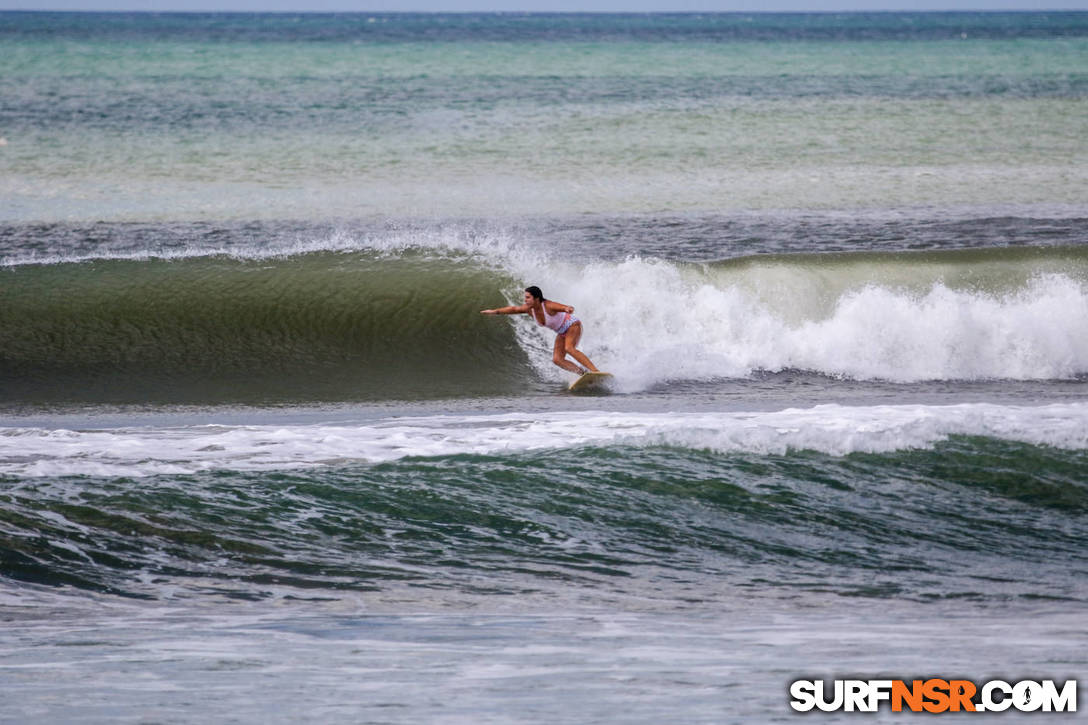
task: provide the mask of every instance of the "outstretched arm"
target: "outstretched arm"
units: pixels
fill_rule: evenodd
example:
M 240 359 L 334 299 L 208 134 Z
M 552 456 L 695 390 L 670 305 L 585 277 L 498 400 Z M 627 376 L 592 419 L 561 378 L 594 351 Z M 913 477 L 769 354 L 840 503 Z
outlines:
M 481 314 L 488 315 L 508 315 L 525 313 L 529 311 L 529 305 L 518 305 L 492 309 L 481 310 Z
M 555 314 L 559 312 L 574 313 L 574 307 L 549 300 L 547 300 L 543 303 L 549 314 Z

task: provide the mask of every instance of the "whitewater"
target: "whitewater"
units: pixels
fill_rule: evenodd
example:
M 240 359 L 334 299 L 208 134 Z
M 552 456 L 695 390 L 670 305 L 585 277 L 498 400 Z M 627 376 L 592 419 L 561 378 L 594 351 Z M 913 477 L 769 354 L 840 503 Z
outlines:
M 857 452 L 880 453 L 930 448 L 953 437 L 983 437 L 1079 451 L 1088 448 L 1088 403 L 1031 407 L 983 404 L 850 407 L 831 405 L 768 412 L 700 413 L 550 413 L 459 416 L 398 417 L 377 422 L 333 425 L 192 426 L 120 428 L 89 430 L 10 428 L 0 433 L 0 474 L 25 477 L 78 476 L 148 476 L 218 470 L 285 470 L 393 461 L 409 457 L 490 456 L 538 451 L 576 453 L 580 449 L 610 447 L 666 447 L 718 453 L 786 454 L 792 451 L 812 451 L 841 456 Z
M 345 233 L 233 250 L 101 249 L 95 257 L 8 259 L 1 297 L 3 385 L 49 401 L 137 403 L 169 377 L 168 399 L 194 404 L 250 403 L 258 399 L 290 399 L 296 402 L 435 398 L 530 390 L 545 381 L 563 382 L 564 374 L 551 366 L 549 334 L 523 319 L 497 321 L 480 318 L 478 310 L 518 300 L 523 286 L 537 283 L 551 299 L 577 303 L 594 357 L 617 376 L 617 391 L 638 394 L 666 384 L 704 382 L 710 387 L 756 375 L 794 371 L 835 379 L 909 384 L 930 381 L 1077 381 L 1088 372 L 1088 258 L 1078 246 L 848 252 L 815 255 L 751 254 L 702 262 L 637 255 L 610 259 L 606 248 L 583 262 L 550 261 L 521 233 L 448 231 L 360 236 Z
M 0 12 L 0 583 L 0 722 L 111 722 L 763 723 L 790 719 L 789 683 L 812 678 L 1078 679 L 1088 666 L 1084 620 L 1088 605 L 1088 14 L 1082 12 L 754 14 L 189 14 Z M 518 302 L 529 284 L 575 310 L 585 329 L 579 347 L 616 378 L 611 390 L 576 396 L 551 358 L 555 335 L 524 317 L 482 316 L 479 311 Z M 874 723 L 910 718 L 883 710 Z

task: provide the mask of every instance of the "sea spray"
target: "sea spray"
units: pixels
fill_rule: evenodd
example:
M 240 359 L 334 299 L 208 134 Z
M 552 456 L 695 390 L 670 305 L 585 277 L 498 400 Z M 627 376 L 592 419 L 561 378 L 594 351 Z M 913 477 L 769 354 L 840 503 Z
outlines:
M 860 380 L 920 381 L 924 380 L 1073 379 L 1088 371 L 1088 266 L 1082 250 L 1058 250 L 1048 254 L 1010 254 L 982 252 L 918 255 L 909 252 L 869 256 L 861 261 L 850 255 L 808 256 L 795 261 L 750 259 L 698 266 L 635 257 L 620 263 L 594 263 L 555 276 L 549 295 L 576 306 L 585 321 L 585 348 L 617 377 L 621 389 L 636 390 L 667 381 L 742 377 L 758 371 L 800 370 Z M 545 334 L 528 327 L 518 333 L 524 347 L 537 350 L 531 357 L 541 375 L 549 375 Z

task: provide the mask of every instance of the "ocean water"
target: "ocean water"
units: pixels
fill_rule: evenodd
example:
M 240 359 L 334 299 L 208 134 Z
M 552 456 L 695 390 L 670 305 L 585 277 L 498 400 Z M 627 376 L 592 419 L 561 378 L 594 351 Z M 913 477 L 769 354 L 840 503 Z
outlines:
M 0 13 L 0 722 L 748 723 L 789 721 L 792 680 L 848 678 L 1084 679 L 1088 654 L 1088 13 L 257 15 Z M 586 328 L 581 348 L 616 380 L 609 391 L 573 396 L 551 358 L 552 338 L 525 318 L 480 316 L 479 310 L 515 302 L 529 283 L 576 309 Z M 914 720 L 886 708 L 872 721 Z

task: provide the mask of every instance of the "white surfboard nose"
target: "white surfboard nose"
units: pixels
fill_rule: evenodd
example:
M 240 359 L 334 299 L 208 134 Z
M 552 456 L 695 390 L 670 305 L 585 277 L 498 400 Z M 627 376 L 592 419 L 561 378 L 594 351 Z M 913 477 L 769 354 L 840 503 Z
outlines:
M 604 385 L 614 377 L 611 373 L 603 372 L 589 372 L 585 373 L 571 383 L 568 390 L 575 392 L 595 388 Z

